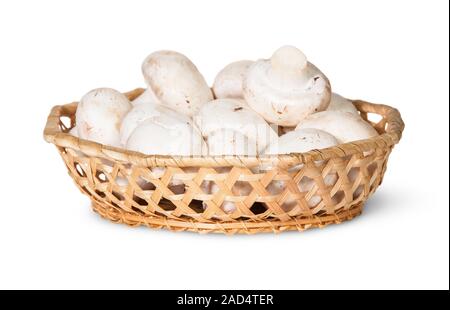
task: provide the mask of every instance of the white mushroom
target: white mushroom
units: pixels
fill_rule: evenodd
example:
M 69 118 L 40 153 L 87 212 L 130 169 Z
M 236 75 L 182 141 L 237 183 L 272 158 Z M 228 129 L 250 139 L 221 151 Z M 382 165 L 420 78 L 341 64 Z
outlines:
M 191 116 L 197 113 L 201 105 L 213 99 L 212 93 L 204 78 L 193 63 L 185 56 L 179 53 L 172 51 L 158 51 L 149 55 L 144 61 L 142 65 L 142 70 L 145 80 L 156 96 L 162 103 L 176 110 L 181 113 Z
M 329 105 L 327 109 L 327 111 L 336 111 L 347 112 L 352 113 L 359 116 L 358 110 L 356 108 L 351 101 L 335 93 L 332 93 L 331 100 Z
M 312 64 L 307 61 L 306 57 L 301 51 L 294 47 L 290 46 L 283 46 L 274 53 L 270 60 L 260 60 L 255 63 L 249 68 L 243 84 L 243 89 L 244 97 L 251 108 L 263 116 L 268 122 L 286 126 L 295 126 L 306 117 L 311 114 L 326 109 L 330 101 L 331 89 L 328 78 L 317 68 Z
M 158 155 L 189 156 L 199 156 L 207 153 L 207 147 L 198 129 L 192 125 L 190 117 L 175 112 L 165 107 L 157 106 L 156 111 L 161 112 L 158 116 L 156 114 L 140 123 L 132 132 L 126 144 L 127 149 L 140 152 L 145 154 Z M 170 182 L 168 186 L 174 194 L 181 194 L 186 190 L 183 181 L 174 178 Z M 155 178 L 159 178 L 163 176 L 166 171 L 165 167 L 152 167 L 151 170 Z M 194 171 L 186 168 L 185 172 Z M 165 110 L 172 111 L 167 114 Z
M 141 102 L 141 103 L 135 105 L 127 114 L 124 118 L 121 124 L 120 129 L 120 139 L 121 145 L 125 146 L 127 142 L 129 137 L 135 128 L 144 121 L 148 118 L 154 115 L 155 109 L 155 104 L 146 104 Z
M 209 135 L 217 130 L 226 129 L 241 133 L 248 139 L 248 144 L 253 144 L 257 151 L 260 152 L 270 143 L 278 138 L 276 133 L 265 121 L 262 117 L 249 108 L 244 101 L 235 99 L 217 99 L 204 104 L 200 110 L 198 115 L 193 118 L 204 138 L 208 140 Z M 249 150 L 254 149 L 251 146 Z
M 151 104 L 151 105 L 160 103 L 158 98 L 156 97 L 151 88 L 147 88 L 144 92 L 132 101 L 131 102 L 132 105 L 134 106 L 142 103 L 147 104 Z
M 127 114 L 124 118 L 121 125 L 120 130 L 120 141 L 123 146 L 125 146 L 131 134 L 134 130 L 137 127 L 143 122 L 149 119 L 155 120 L 157 123 L 159 119 L 166 120 L 166 117 L 170 117 L 176 119 L 176 125 L 180 122 L 188 123 L 192 123 L 192 120 L 187 116 L 176 112 L 167 107 L 162 105 L 149 102 L 142 102 L 135 105 Z M 150 135 L 147 139 L 151 139 Z
M 122 120 L 131 107 L 129 100 L 121 93 L 115 90 L 108 88 L 99 88 L 91 91 L 84 95 L 77 107 L 76 116 L 76 120 L 79 138 L 90 140 L 107 145 L 120 147 L 120 140 L 119 131 Z
M 138 125 L 132 132 L 127 141 L 126 146 L 127 149 L 147 154 L 156 155 L 161 155 L 188 156 L 206 154 L 206 145 L 199 131 L 192 123 L 190 117 L 174 112 L 170 114 L 164 113 L 147 119 Z
M 240 132 L 228 129 L 223 128 L 211 132 L 208 136 L 207 140 L 209 155 L 213 156 L 224 155 L 238 155 L 255 156 L 257 155 L 256 144 L 249 142 L 248 138 Z
M 330 134 L 324 131 L 316 129 L 306 128 L 291 131 L 283 135 L 276 141 L 268 146 L 264 153 L 269 155 L 280 154 L 298 153 L 307 152 L 314 149 L 321 149 L 330 147 L 339 144 L 338 140 Z
M 192 119 L 185 115 L 176 112 L 164 106 L 156 104 L 152 105 L 142 103 L 135 106 L 126 117 L 122 125 L 121 132 L 122 139 L 126 142 L 126 148 L 132 150 L 141 152 L 146 154 L 184 156 L 207 154 L 207 147 L 198 129 L 192 125 Z M 182 194 L 185 189 L 184 181 L 173 178 L 170 182 L 168 186 L 174 194 Z M 163 167 L 152 167 L 151 170 L 154 178 L 161 178 L 167 170 Z M 193 171 L 196 169 L 184 168 L 185 172 Z
M 214 81 L 213 88 L 213 92 L 216 98 L 238 98 L 243 99 L 243 93 L 242 86 L 245 75 L 246 76 L 248 69 L 254 62 L 249 60 L 242 60 L 231 63 L 226 66 L 219 72 Z
M 316 113 L 309 116 L 300 123 L 295 129 L 313 128 L 325 131 L 336 137 L 340 143 L 345 143 L 370 138 L 378 135 L 377 131 L 367 122 L 357 115 L 348 112 L 332 111 L 321 111 L 323 112 Z

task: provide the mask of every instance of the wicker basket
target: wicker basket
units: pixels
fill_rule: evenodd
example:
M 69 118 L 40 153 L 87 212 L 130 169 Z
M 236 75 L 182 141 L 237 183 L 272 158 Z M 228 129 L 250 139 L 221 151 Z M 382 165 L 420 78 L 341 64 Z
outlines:
M 190 157 L 152 156 L 103 145 L 71 136 L 67 132 L 74 126 L 77 103 L 55 106 L 50 113 L 44 132 L 45 140 L 56 145 L 68 169 L 69 173 L 81 191 L 90 197 L 93 209 L 102 216 L 116 222 L 135 226 L 143 224 L 152 228 L 166 228 L 177 231 L 213 232 L 230 234 L 239 233 L 278 232 L 290 230 L 300 231 L 313 227 L 319 227 L 348 220 L 360 214 L 364 203 L 375 191 L 382 181 L 389 155 L 394 145 L 400 140 L 404 124 L 398 111 L 388 106 L 355 100 L 354 103 L 366 121 L 369 113 L 377 114 L 382 120 L 372 124 L 381 135 L 374 138 L 345 144 L 321 150 L 315 150 L 305 153 L 263 157 L 218 156 L 212 157 Z M 251 194 L 244 196 L 233 195 L 233 186 L 245 184 L 252 186 Z M 276 194 L 269 193 L 266 188 L 275 181 L 285 181 L 286 187 Z M 174 194 L 169 185 L 174 180 L 185 185 L 183 194 Z M 213 194 L 208 194 L 203 190 L 205 182 L 214 182 L 219 190 Z M 224 212 L 221 207 L 224 201 L 234 202 L 236 209 L 230 213 Z M 313 186 L 302 192 L 298 185 L 306 177 Z M 144 89 L 137 89 L 126 94 L 132 100 L 142 93 Z M 156 176 L 151 167 L 164 167 L 164 174 Z M 333 174 L 338 181 L 331 185 L 323 180 Z M 291 202 L 290 208 L 286 208 L 287 202 Z M 294 166 L 301 167 L 293 171 Z

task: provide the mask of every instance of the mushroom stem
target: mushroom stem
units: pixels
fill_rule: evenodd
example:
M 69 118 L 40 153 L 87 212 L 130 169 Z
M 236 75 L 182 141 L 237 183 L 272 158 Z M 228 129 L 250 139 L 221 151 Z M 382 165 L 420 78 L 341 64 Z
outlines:
M 307 59 L 303 52 L 295 47 L 291 46 L 283 46 L 276 50 L 273 54 L 271 58 L 271 66 L 274 71 L 279 74 L 283 75 L 292 75 L 299 76 L 303 70 L 307 67 Z

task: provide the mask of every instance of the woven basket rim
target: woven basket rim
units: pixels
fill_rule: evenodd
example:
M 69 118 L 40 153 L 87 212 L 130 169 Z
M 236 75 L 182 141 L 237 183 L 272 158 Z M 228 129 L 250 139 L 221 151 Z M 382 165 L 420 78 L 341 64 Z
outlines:
M 54 106 L 48 116 L 44 131 L 44 139 L 48 142 L 63 148 L 67 147 L 84 153 L 89 156 L 96 156 L 115 161 L 130 163 L 151 167 L 160 166 L 189 167 L 222 167 L 227 166 L 250 167 L 268 165 L 281 167 L 321 160 L 326 160 L 337 156 L 341 157 L 372 150 L 379 147 L 388 147 L 398 143 L 401 138 L 404 127 L 404 123 L 398 110 L 387 105 L 371 103 L 366 101 L 348 99 L 353 102 L 357 109 L 363 113 L 372 113 L 383 115 L 385 120 L 382 124 L 377 124 L 376 129 L 381 131 L 381 127 L 386 127 L 385 132 L 376 137 L 342 144 L 328 148 L 301 153 L 297 153 L 274 155 L 244 156 L 183 156 L 149 155 L 116 147 L 105 145 L 73 136 L 59 127 L 60 117 L 64 116 L 73 118 L 78 102 Z M 139 96 L 145 90 L 140 87 L 124 94 L 131 100 Z

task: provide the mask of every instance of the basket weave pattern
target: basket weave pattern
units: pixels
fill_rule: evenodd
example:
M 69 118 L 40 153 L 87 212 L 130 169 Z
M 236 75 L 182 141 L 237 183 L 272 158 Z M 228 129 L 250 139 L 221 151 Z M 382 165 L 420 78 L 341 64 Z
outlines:
M 46 140 L 56 145 L 67 167 L 69 174 L 83 193 L 90 197 L 94 211 L 113 221 L 135 226 L 143 224 L 153 228 L 163 228 L 201 232 L 241 233 L 274 232 L 289 230 L 302 230 L 313 227 L 321 227 L 353 218 L 361 212 L 364 202 L 374 193 L 382 181 L 389 155 L 393 147 L 400 139 L 404 125 L 398 111 L 388 106 L 374 104 L 356 100 L 355 105 L 365 120 L 370 112 L 379 115 L 381 120 L 372 124 L 380 134 L 378 137 L 305 153 L 263 157 L 217 156 L 211 157 L 151 156 L 103 145 L 71 136 L 67 132 L 74 126 L 77 103 L 54 107 L 49 115 L 44 134 Z M 251 188 L 250 194 L 243 196 L 235 195 L 234 187 L 243 185 Z M 284 187 L 274 194 L 267 190 L 273 182 L 283 182 Z M 221 207 L 224 201 L 235 203 L 235 210 L 230 213 L 225 212 Z M 205 191 L 205 184 L 216 184 L 218 190 L 211 194 Z M 184 184 L 184 193 L 174 192 L 173 183 Z M 136 98 L 143 90 L 137 89 L 126 94 L 131 99 Z M 305 191 L 297 185 L 306 180 L 311 184 Z

